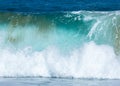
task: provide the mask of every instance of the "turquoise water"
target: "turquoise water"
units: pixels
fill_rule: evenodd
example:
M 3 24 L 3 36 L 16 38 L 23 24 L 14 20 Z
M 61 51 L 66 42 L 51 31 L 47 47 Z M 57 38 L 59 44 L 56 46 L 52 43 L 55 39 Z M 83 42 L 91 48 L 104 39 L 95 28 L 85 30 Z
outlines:
M 110 1 L 104 0 L 10 0 L 0 0 L 0 86 L 119 86 L 120 84 L 120 24 L 120 5 L 119 0 L 108 0 Z
M 0 43 L 8 47 L 9 46 L 13 46 L 13 48 L 19 49 L 24 48 L 28 46 L 32 47 L 32 49 L 40 51 L 41 50 L 49 46 L 56 46 L 66 51 L 73 49 L 71 48 L 76 48 L 81 46 L 83 43 L 87 42 L 94 41 L 98 44 L 107 44 L 111 46 L 114 46 L 115 44 L 115 36 L 118 35 L 117 31 L 119 28 L 119 12 L 97 12 L 81 11 L 78 11 L 74 12 L 65 12 L 47 13 L 35 14 L 15 13 L 0 13 L 0 26 L 1 34 L 3 41 L 3 43 Z
M 25 76 L 36 77 L 40 76 L 42 77 L 67 77 L 72 78 L 70 77 L 77 78 L 95 78 L 102 79 L 100 78 L 116 79 L 120 79 L 120 63 L 119 59 L 120 49 L 120 44 L 119 40 L 120 36 L 119 32 L 120 27 L 119 25 L 120 15 L 119 11 L 104 12 L 94 11 L 74 11 L 70 12 L 64 12 L 42 13 L 17 13 L 1 12 L 0 15 L 0 70 L 0 77 L 27 77 Z

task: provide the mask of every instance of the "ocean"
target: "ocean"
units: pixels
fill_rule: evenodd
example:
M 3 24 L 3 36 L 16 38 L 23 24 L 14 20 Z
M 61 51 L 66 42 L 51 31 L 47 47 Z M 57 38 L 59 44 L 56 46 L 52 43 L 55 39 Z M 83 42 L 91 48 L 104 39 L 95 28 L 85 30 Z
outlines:
M 112 86 L 120 86 L 120 20 L 120 0 L 108 0 L 110 1 L 102 0 L 28 0 L 0 0 L 0 86 L 107 86 L 105 85 Z
M 35 78 L 30 78 L 31 77 L 27 78 L 1 78 L 0 81 L 0 85 L 3 86 L 119 86 L 120 84 L 120 80 L 110 80 L 108 79 L 106 80 L 102 79 L 104 80 L 100 79 L 101 80 L 97 79 L 79 79 L 63 78 L 37 78 L 39 77 Z

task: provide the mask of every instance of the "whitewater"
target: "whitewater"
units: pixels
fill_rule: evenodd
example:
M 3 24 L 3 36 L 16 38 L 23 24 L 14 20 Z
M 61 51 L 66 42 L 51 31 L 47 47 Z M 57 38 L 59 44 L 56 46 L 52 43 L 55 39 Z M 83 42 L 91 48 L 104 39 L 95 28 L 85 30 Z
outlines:
M 47 13 L 20 13 L 1 12 L 0 15 L 0 76 L 3 77 L 51 77 L 78 78 L 82 78 L 115 79 L 120 79 L 120 56 L 119 58 L 120 52 L 120 11 L 111 11 L 105 12 L 101 11 L 73 11 L 71 12 L 57 12 L 51 13 L 53 12 Z

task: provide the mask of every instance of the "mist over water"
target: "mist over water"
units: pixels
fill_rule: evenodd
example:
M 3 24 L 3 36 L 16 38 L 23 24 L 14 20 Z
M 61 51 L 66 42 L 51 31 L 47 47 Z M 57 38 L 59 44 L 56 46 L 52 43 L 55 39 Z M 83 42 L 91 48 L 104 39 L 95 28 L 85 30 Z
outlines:
M 12 13 L 4 12 L 0 13 L 0 70 L 0 76 L 5 77 L 21 77 L 31 76 L 54 77 L 64 77 L 85 78 L 99 78 L 120 79 L 120 62 L 119 57 L 120 51 L 119 32 L 119 25 L 120 15 L 119 11 L 103 12 L 95 11 L 97 12 L 87 11 L 73 11 L 71 12 L 66 12 L 44 13 L 34 14 L 16 13 Z

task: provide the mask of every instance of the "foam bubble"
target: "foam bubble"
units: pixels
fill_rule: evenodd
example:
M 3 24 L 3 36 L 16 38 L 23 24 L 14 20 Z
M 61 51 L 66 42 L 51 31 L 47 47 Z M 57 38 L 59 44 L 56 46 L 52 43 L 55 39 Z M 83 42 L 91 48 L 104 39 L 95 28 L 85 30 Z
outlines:
M 93 42 L 89 42 L 89 43 L 84 44 L 84 46 L 80 48 L 73 50 L 69 55 L 65 55 L 61 54 L 61 53 L 57 47 L 54 47 L 52 46 L 40 52 L 33 52 L 35 51 L 30 52 L 31 54 L 27 53 L 29 52 L 29 49 L 28 49 L 21 51 L 13 52 L 8 49 L 0 50 L 0 76 L 12 76 L 16 77 L 21 76 L 34 76 L 53 77 L 65 77 L 84 78 L 109 78 L 111 79 L 116 78 L 120 78 L 120 67 L 119 69 L 120 64 L 116 57 L 116 56 L 114 53 L 113 48 L 107 45 L 97 45 Z

